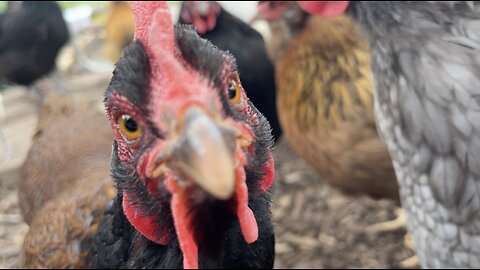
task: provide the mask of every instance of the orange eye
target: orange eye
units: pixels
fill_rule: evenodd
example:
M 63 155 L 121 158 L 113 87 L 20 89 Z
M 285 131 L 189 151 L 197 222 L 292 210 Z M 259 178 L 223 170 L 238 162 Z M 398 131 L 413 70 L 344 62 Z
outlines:
M 125 139 L 129 141 L 134 141 L 138 139 L 142 134 L 142 130 L 140 126 L 137 121 L 133 119 L 130 115 L 125 114 L 118 118 L 118 121 L 117 121 L 120 131 Z
M 240 87 L 236 81 L 235 80 L 231 80 L 230 83 L 230 85 L 228 89 L 228 94 L 229 102 L 232 104 L 236 104 L 240 101 L 241 97 L 241 94 Z

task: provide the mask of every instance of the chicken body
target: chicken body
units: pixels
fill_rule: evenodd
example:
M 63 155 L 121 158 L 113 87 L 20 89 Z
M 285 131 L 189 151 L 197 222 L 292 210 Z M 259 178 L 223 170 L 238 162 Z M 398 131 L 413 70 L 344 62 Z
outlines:
M 268 120 L 272 128 L 272 132 L 276 141 L 281 136 L 282 132 L 278 119 L 275 103 L 276 96 L 275 77 L 274 66 L 268 57 L 264 40 L 260 33 L 238 18 L 228 12 L 220 6 L 217 2 L 211 1 L 183 1 L 178 23 L 186 23 L 194 25 L 200 36 L 210 41 L 221 50 L 229 51 L 236 59 L 238 67 L 238 71 L 242 79 L 243 86 L 246 91 L 249 98 L 256 107 Z
M 21 266 L 27 268 L 60 268 L 85 267 L 84 262 L 90 243 L 109 200 L 113 199 L 116 193 L 109 175 L 109 160 L 111 149 L 112 133 L 104 114 L 93 109 L 73 102 L 69 95 L 55 93 L 54 85 L 46 81 L 41 81 L 35 85 L 42 92 L 47 94 L 40 108 L 38 126 L 34 136 L 32 146 L 22 167 L 22 178 L 19 184 L 19 200 L 22 213 L 30 228 L 25 240 L 21 260 Z
M 113 1 L 109 3 L 109 7 L 107 16 L 107 20 L 105 25 L 106 33 L 106 39 L 104 47 L 105 52 L 107 56 L 112 62 L 116 63 L 119 59 L 121 55 L 123 48 L 127 46 L 133 39 L 134 27 L 133 15 L 132 10 L 128 2 L 124 1 Z
M 290 11 L 284 14 L 282 19 L 268 20 L 273 35 L 268 44 L 269 54 L 274 60 L 276 70 L 277 90 L 277 108 L 281 125 L 288 142 L 296 152 L 318 171 L 322 179 L 346 192 L 353 194 L 368 194 L 375 198 L 388 198 L 398 201 L 398 188 L 391 160 L 386 147 L 379 137 L 376 128 L 374 116 L 374 100 L 370 66 L 370 60 L 366 45 L 349 18 L 345 17 L 326 19 L 307 15 L 291 2 L 284 5 L 289 5 Z
M 55 2 L 51 1 L 23 1 L 20 6 L 1 15 L 0 20 L 1 27 L 0 34 L 0 80 L 4 80 L 8 82 L 23 85 L 30 85 L 36 80 L 50 73 L 55 67 L 55 63 L 58 52 L 67 42 L 69 38 L 69 33 L 59 5 Z
M 376 90 L 376 111 L 379 127 L 391 154 L 399 183 L 402 205 L 407 212 L 408 225 L 422 266 L 429 268 L 477 268 L 480 264 L 480 192 L 478 188 L 480 183 L 480 81 L 480 5 L 476 2 L 388 2 L 383 3 L 365 2 L 351 2 L 347 12 L 363 26 L 370 41 Z

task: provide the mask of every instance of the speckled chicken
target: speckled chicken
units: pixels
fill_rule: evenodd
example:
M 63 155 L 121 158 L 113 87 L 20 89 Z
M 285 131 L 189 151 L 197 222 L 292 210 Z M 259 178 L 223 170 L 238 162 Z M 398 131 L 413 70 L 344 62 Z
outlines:
M 102 112 L 83 104 L 76 103 L 70 95 L 50 81 L 42 80 L 35 85 L 44 98 L 39 107 L 39 117 L 37 130 L 33 138 L 33 144 L 21 169 L 22 177 L 19 186 L 19 202 L 24 219 L 30 227 L 23 248 L 21 267 L 30 268 L 57 267 L 55 268 L 81 267 L 92 236 L 95 232 L 108 202 L 116 193 L 109 175 L 109 160 L 113 136 L 107 120 Z M 64 226 L 66 222 L 70 226 Z
M 273 36 L 268 42 L 268 51 L 275 64 L 277 87 L 277 109 L 281 125 L 288 142 L 297 153 L 313 166 L 325 181 L 349 193 L 356 194 L 368 194 L 375 198 L 388 198 L 398 201 L 398 188 L 391 160 L 386 147 L 379 137 L 375 126 L 373 87 L 371 79 L 370 60 L 366 44 L 348 17 L 342 17 L 329 20 L 314 16 L 310 16 L 299 8 L 294 1 L 282 2 L 260 3 L 257 18 L 267 19 Z
M 375 96 L 376 113 L 379 129 L 384 138 L 392 157 L 398 179 L 402 204 L 406 211 L 409 228 L 422 266 L 430 268 L 476 268 L 480 266 L 480 190 L 480 24 L 480 4 L 476 2 L 425 2 L 408 1 L 402 2 L 341 2 L 301 3 L 305 9 L 323 16 L 334 16 L 346 13 L 362 26 L 370 42 L 376 91 Z

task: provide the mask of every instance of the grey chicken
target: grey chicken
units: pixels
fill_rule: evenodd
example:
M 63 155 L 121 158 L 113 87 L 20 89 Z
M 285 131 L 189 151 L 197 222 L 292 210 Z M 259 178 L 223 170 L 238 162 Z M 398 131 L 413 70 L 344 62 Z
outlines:
M 480 266 L 480 130 L 480 4 L 476 2 L 350 2 L 348 8 L 345 2 L 300 2 L 304 9 L 322 16 L 336 16 L 345 12 L 362 25 L 370 41 L 375 87 L 376 115 L 379 129 L 391 153 L 399 184 L 402 204 L 407 213 L 407 221 L 422 267 L 471 268 Z

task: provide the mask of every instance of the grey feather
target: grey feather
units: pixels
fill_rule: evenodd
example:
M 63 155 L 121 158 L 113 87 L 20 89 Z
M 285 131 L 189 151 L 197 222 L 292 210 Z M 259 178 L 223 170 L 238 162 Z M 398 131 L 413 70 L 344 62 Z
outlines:
M 414 155 L 412 161 L 414 167 L 420 172 L 425 172 L 428 168 L 429 170 L 429 166 L 431 163 L 431 153 L 430 148 L 425 145 L 421 145 Z
M 436 2 L 396 1 L 375 3 L 363 2 L 352 2 L 348 12 L 362 25 L 370 40 L 375 88 L 376 115 L 379 130 L 389 149 L 399 182 L 402 205 L 407 212 L 409 230 L 412 234 L 421 265 L 427 267 L 469 268 L 479 267 L 480 249 L 480 2 Z
M 474 136 L 470 141 L 470 143 L 468 147 L 468 169 L 472 172 L 478 176 L 480 176 L 480 137 L 476 136 Z
M 454 207 L 459 194 L 464 191 L 463 190 L 466 182 L 466 178 L 461 168 L 459 162 L 455 158 L 447 157 L 437 157 L 433 163 L 432 168 L 430 172 L 429 179 L 429 183 L 432 189 L 434 195 L 436 199 L 442 202 L 445 206 L 450 207 Z
M 465 112 L 465 110 L 461 110 L 458 105 L 454 104 L 450 104 L 450 112 L 452 116 L 452 120 L 453 124 L 458 131 L 464 136 L 466 137 L 470 137 L 472 132 L 472 126 L 468 120 L 467 119 Z

